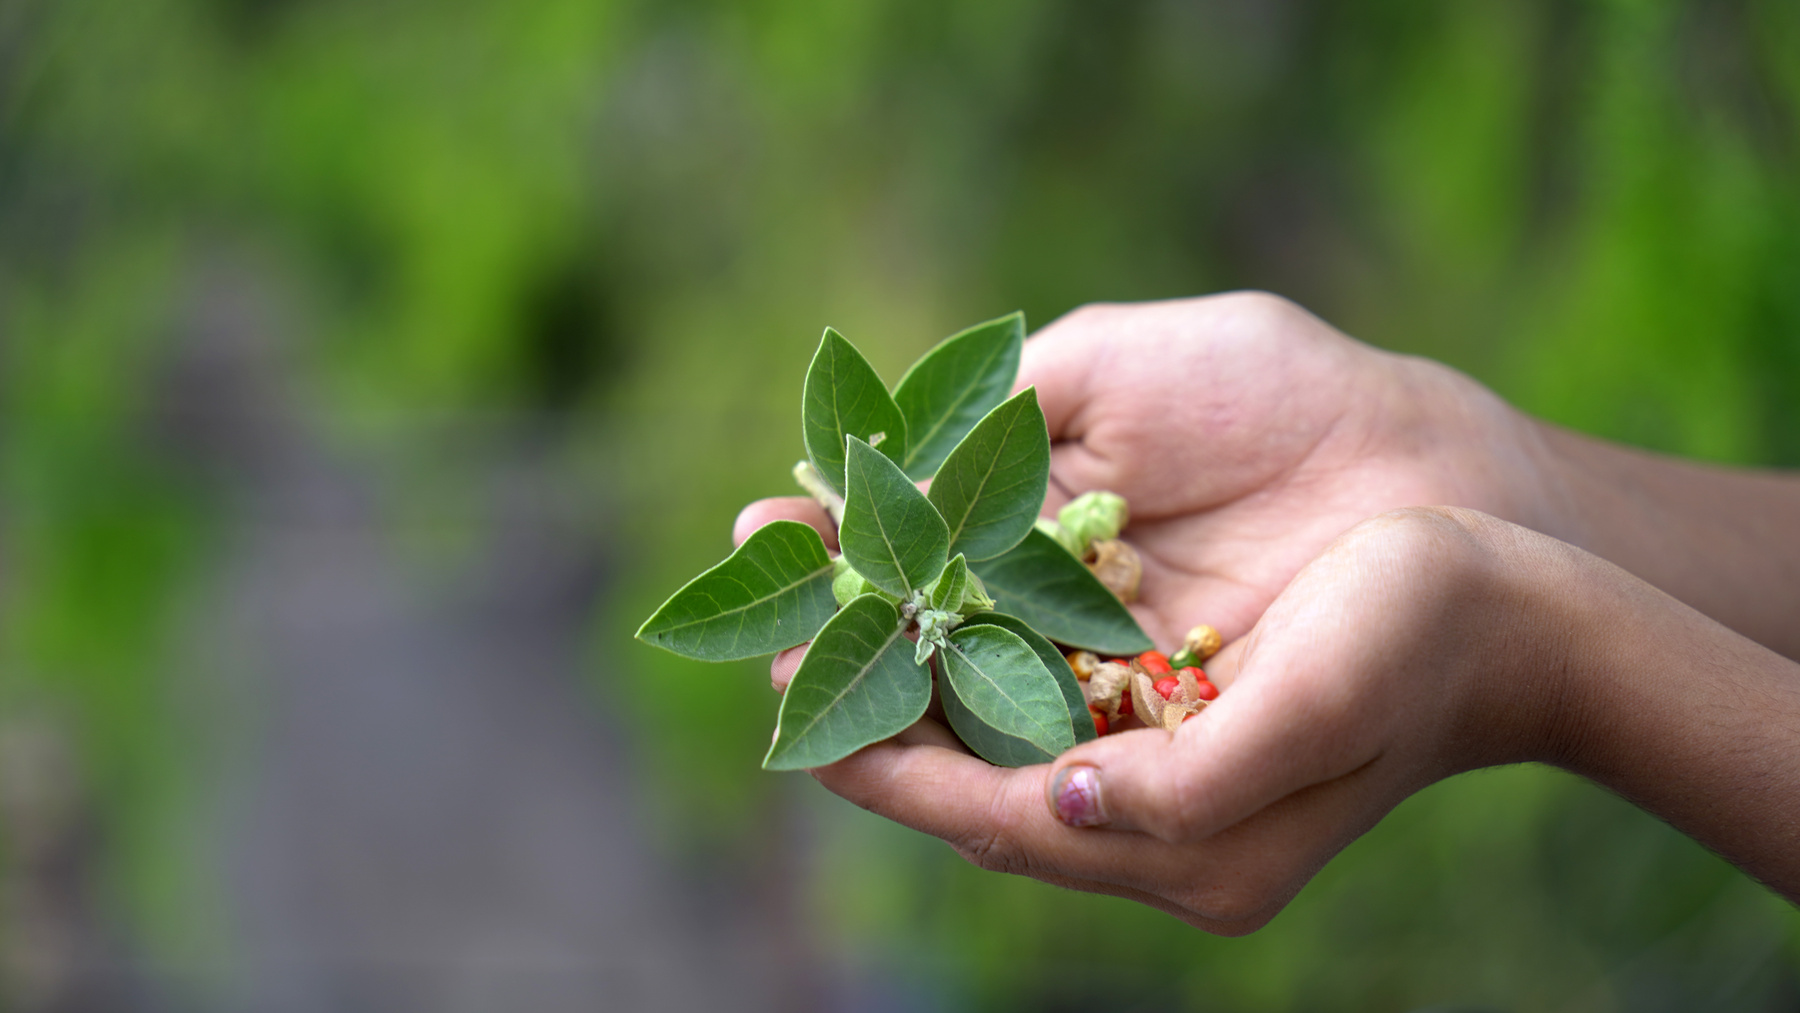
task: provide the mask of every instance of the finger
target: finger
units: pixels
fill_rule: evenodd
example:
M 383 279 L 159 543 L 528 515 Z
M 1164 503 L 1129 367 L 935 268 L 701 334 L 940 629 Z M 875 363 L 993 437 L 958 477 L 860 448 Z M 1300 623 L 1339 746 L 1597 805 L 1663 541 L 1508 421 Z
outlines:
M 808 497 L 777 497 L 755 501 L 744 507 L 735 520 L 733 528 L 733 545 L 740 544 L 759 528 L 775 520 L 784 519 L 797 520 L 809 524 L 819 531 L 829 551 L 836 552 L 838 548 L 836 529 L 829 516 L 817 502 Z
M 898 739 L 871 746 L 838 763 L 812 772 L 827 788 L 864 808 L 947 841 L 966 859 L 984 868 L 1144 901 L 1208 931 L 1237 935 L 1264 924 L 1326 860 L 1384 813 L 1374 780 L 1364 776 L 1310 789 L 1203 843 L 1178 847 L 1141 833 L 1076 829 L 1057 820 L 1044 802 L 1047 768 L 1042 765 L 1008 770 L 941 748 L 902 745 Z M 1142 736 L 1165 734 L 1147 729 Z
M 772 687 L 778 692 L 784 693 L 795 674 L 811 641 L 779 652 L 772 658 L 770 674 Z
M 1034 385 L 1053 441 L 1080 438 L 1081 410 L 1090 398 L 1092 379 L 1104 372 L 1104 361 L 1112 355 L 1101 313 L 1091 309 L 1065 315 L 1034 334 L 1025 344 L 1015 390 Z
M 1248 644 L 1248 637 L 1241 637 L 1226 645 L 1204 664 L 1204 669 L 1209 680 L 1222 689 L 1229 687 L 1237 680 L 1240 666 Z
M 1181 723 L 1173 733 L 1155 731 L 1106 737 L 1071 749 L 1055 761 L 1053 776 L 1072 765 L 1090 765 L 1095 771 L 1103 804 L 1095 823 L 1145 832 L 1171 843 L 1200 841 L 1303 789 L 1349 774 L 1380 754 L 1370 740 L 1354 734 L 1356 723 L 1341 720 L 1349 704 L 1309 680 L 1244 678 L 1192 720 Z

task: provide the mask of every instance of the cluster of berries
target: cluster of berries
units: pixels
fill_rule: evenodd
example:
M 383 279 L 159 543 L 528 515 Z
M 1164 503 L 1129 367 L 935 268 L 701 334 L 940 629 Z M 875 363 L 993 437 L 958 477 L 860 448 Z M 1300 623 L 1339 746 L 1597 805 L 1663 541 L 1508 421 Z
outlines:
M 1132 717 L 1143 724 L 1173 730 L 1175 726 L 1198 713 L 1220 693 L 1199 666 L 1222 646 L 1219 634 L 1211 626 L 1199 626 L 1190 631 L 1183 647 L 1173 658 L 1153 649 L 1130 659 L 1119 658 L 1103 660 L 1088 651 L 1076 651 L 1065 656 L 1081 685 L 1099 735 L 1123 729 L 1121 722 Z

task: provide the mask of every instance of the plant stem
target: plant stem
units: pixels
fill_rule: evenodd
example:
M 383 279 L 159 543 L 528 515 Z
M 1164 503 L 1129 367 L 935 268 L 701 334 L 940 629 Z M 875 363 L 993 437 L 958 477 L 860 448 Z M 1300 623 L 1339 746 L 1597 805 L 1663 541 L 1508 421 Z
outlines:
M 795 465 L 792 473 L 797 483 L 825 509 L 835 525 L 841 526 L 843 518 L 844 499 L 828 486 L 810 462 L 803 460 Z

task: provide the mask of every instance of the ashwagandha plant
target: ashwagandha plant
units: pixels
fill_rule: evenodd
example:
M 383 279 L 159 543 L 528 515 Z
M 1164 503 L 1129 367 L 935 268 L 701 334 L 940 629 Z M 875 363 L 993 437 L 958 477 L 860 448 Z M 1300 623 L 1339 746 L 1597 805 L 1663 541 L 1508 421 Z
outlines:
M 756 530 L 731 556 L 675 592 L 639 629 L 637 638 L 694 660 L 729 662 L 811 643 L 783 699 L 765 769 L 799 769 L 828 764 L 904 729 L 925 715 L 935 684 L 950 727 L 978 756 L 1009 767 L 1042 762 L 1096 734 L 1078 682 L 1057 645 L 1122 656 L 1150 649 L 1150 641 L 1121 602 L 1058 539 L 1034 526 L 1045 501 L 1051 456 L 1048 430 L 1033 387 L 1012 395 L 1024 338 L 1023 316 L 1017 313 L 961 331 L 918 359 L 892 393 L 854 345 L 827 327 L 804 382 L 802 429 L 807 458 L 794 468 L 797 479 L 838 522 L 842 556 L 832 557 L 813 526 L 781 519 Z

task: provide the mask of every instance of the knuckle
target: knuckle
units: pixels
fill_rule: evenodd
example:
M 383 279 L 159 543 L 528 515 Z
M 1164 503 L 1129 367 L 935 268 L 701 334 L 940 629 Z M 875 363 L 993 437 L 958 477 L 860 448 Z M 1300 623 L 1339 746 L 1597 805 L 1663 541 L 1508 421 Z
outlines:
M 1193 843 L 1203 838 L 1208 832 L 1207 819 L 1185 764 L 1174 764 L 1174 770 L 1146 787 L 1148 791 L 1140 826 L 1143 831 L 1169 844 L 1182 845 Z
M 1279 328 L 1308 316 L 1307 312 L 1290 300 L 1268 292 L 1257 290 L 1245 290 L 1226 294 L 1219 297 L 1219 308 L 1242 322 L 1253 330 L 1272 329 Z
M 1093 323 L 1103 321 L 1118 315 L 1122 308 L 1118 303 L 1092 302 L 1080 305 L 1066 314 L 1065 319 L 1087 323 Z
M 1209 929 L 1219 934 L 1236 935 L 1246 934 L 1267 923 L 1284 905 L 1284 899 L 1280 893 L 1254 880 L 1215 885 L 1195 892 L 1183 900 L 1183 905 L 1209 923 Z
M 952 843 L 959 855 L 972 864 L 986 871 L 1013 874 L 1026 874 L 1030 868 L 1030 862 L 1016 831 L 1018 819 L 1009 808 L 1001 804 L 1002 795 L 989 810 L 988 817 L 970 833 Z

